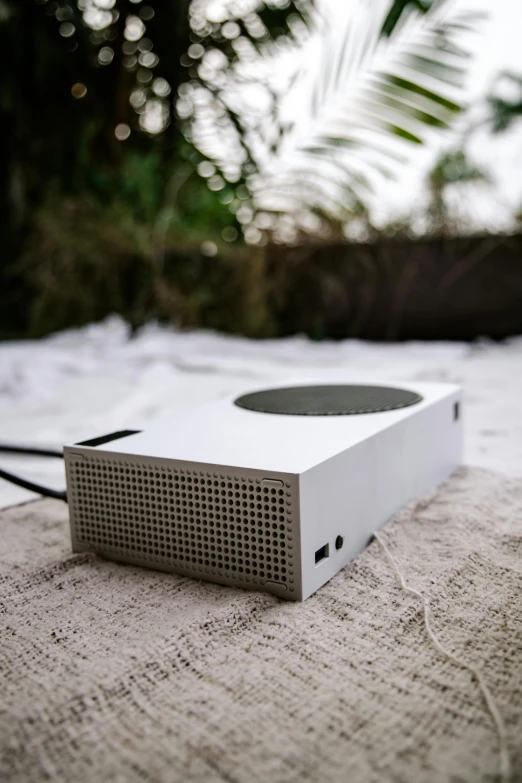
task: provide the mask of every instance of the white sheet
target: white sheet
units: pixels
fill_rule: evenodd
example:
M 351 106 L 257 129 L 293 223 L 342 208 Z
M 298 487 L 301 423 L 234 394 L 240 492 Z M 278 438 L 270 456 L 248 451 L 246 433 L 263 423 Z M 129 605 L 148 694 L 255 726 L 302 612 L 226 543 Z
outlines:
M 444 380 L 462 383 L 465 389 L 466 462 L 522 476 L 522 337 L 500 345 L 484 341 L 473 345 L 461 343 L 427 343 L 379 344 L 353 340 L 315 343 L 301 336 L 277 340 L 256 341 L 200 331 L 183 332 L 151 324 L 132 337 L 126 323 L 114 316 L 102 323 L 58 334 L 38 341 L 0 343 L 0 441 L 55 446 L 122 428 L 142 428 L 160 415 L 243 389 L 266 379 L 267 383 L 320 377 L 327 381 L 363 379 L 395 380 Z M 58 489 L 64 487 L 63 467 L 59 461 L 0 457 L 2 467 Z M 0 507 L 35 497 L 30 493 L 0 481 Z

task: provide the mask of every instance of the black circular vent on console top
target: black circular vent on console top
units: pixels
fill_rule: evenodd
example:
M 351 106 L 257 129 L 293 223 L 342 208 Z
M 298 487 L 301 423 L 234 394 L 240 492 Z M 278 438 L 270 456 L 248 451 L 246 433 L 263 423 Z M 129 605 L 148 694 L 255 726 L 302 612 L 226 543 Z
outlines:
M 419 394 L 399 388 L 361 385 L 326 385 L 322 386 L 304 386 L 270 389 L 244 395 L 234 400 L 237 406 L 253 411 L 277 414 L 318 416 L 331 415 L 354 415 L 389 411 L 409 406 L 419 402 L 423 399 Z

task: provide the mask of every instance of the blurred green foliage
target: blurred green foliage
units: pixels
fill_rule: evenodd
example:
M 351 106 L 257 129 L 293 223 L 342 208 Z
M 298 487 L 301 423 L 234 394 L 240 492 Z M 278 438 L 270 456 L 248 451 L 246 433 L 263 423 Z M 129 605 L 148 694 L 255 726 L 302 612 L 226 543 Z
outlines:
M 160 225 L 155 232 L 121 201 L 115 200 L 108 208 L 97 199 L 71 196 L 57 200 L 50 196 L 46 204 L 41 206 L 30 236 L 17 263 L 13 289 L 19 292 L 19 299 L 13 298 L 12 304 L 23 312 L 23 332 L 30 336 L 40 336 L 55 330 L 97 321 L 113 312 L 120 313 L 134 327 L 156 319 L 184 326 L 205 325 L 210 328 L 258 335 L 270 332 L 262 298 L 262 286 L 258 285 L 256 253 L 259 263 L 263 264 L 262 253 L 248 249 L 239 244 L 231 246 L 219 241 L 216 256 L 207 256 L 201 252 L 197 225 L 189 235 L 179 214 L 174 221 L 177 226 L 165 238 Z M 195 189 L 187 200 L 198 209 L 199 197 Z M 215 214 L 214 228 L 220 227 L 220 214 Z
M 147 0 L 139 4 L 126 0 L 116 0 L 111 27 L 103 34 L 87 27 L 76 0 L 0 0 L 0 123 L 3 139 L 0 173 L 0 337 L 36 335 L 95 320 L 113 311 L 123 313 L 135 326 L 153 317 L 188 325 L 198 324 L 250 334 L 273 334 L 275 329 L 264 304 L 263 252 L 242 246 L 238 222 L 228 207 L 237 186 L 227 184 L 224 190 L 212 192 L 196 172 L 201 156 L 189 142 L 172 108 L 180 85 L 188 78 L 197 79 L 197 69 L 183 58 L 194 37 L 188 23 L 189 0 Z M 144 132 L 129 98 L 137 84 L 138 65 L 129 67 L 123 47 L 125 20 L 146 5 L 154 14 L 146 21 L 147 34 L 158 60 L 153 76 L 164 79 L 170 88 L 170 118 L 160 133 Z M 271 39 L 288 34 L 291 15 L 306 19 L 305 2 L 274 5 L 260 2 L 259 14 Z M 390 34 L 404 9 L 411 6 L 425 10 L 429 4 L 420 0 L 393 0 L 383 33 Z M 231 42 L 214 37 L 212 45 L 233 56 Z M 100 65 L 99 54 L 105 45 L 114 52 L 110 64 Z M 128 125 L 131 136 L 121 141 L 114 130 L 121 123 Z M 86 92 L 76 99 L 71 88 L 79 83 Z M 64 24 L 74 28 L 74 35 L 64 35 Z
M 195 317 L 195 302 L 204 302 L 216 281 L 203 274 L 215 256 L 237 258 L 240 227 L 228 206 L 234 194 L 233 185 L 213 193 L 195 171 L 201 156 L 187 140 L 173 110 L 180 83 L 198 74 L 182 59 L 194 38 L 188 23 L 189 0 L 149 0 L 138 5 L 128 0 L 116 0 L 111 27 L 99 32 L 88 27 L 82 14 L 88 4 L 61 0 L 0 0 L 0 124 L 3 134 L 3 149 L 0 158 L 0 336 L 33 335 L 92 320 L 114 310 L 127 313 L 133 322 L 156 316 L 191 323 Z M 139 64 L 129 68 L 125 53 L 125 19 L 139 13 L 146 17 L 147 42 L 157 58 L 153 76 L 163 79 L 171 92 L 168 100 L 170 118 L 160 133 L 143 132 L 129 98 L 138 85 Z M 261 8 L 270 36 L 285 34 L 287 16 L 296 10 L 291 2 L 285 8 Z M 157 281 L 164 276 L 172 289 L 178 273 L 181 295 L 160 297 Z M 118 140 L 114 130 L 122 122 L 132 130 L 128 139 Z M 108 65 L 100 64 L 100 50 L 108 45 L 114 56 Z M 114 280 L 124 266 L 129 285 L 114 287 Z M 140 299 L 141 285 L 149 291 L 147 303 Z M 75 98 L 71 91 L 79 83 L 82 98 Z M 234 318 L 232 308 L 223 320 Z
M 428 11 L 434 0 L 395 0 L 391 5 L 390 10 L 385 20 L 382 31 L 385 36 L 390 36 L 394 30 L 401 16 L 405 10 L 413 8 L 422 13 Z
M 522 75 L 509 72 L 503 72 L 497 77 L 495 89 L 506 87 L 513 94 L 513 98 L 507 98 L 501 95 L 493 93 L 489 98 L 489 102 L 493 132 L 498 133 L 504 131 L 511 127 L 516 121 L 522 119 Z

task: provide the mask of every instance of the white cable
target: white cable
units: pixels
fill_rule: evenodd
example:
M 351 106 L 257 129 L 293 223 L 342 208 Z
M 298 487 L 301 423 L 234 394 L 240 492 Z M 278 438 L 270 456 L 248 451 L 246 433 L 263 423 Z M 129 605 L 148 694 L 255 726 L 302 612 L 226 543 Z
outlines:
M 499 742 L 500 772 L 502 783 L 509 783 L 511 775 L 511 765 L 504 722 L 491 693 L 480 671 L 473 666 L 465 662 L 443 647 L 431 627 L 429 620 L 430 609 L 428 599 L 420 592 L 408 586 L 391 552 L 378 532 L 374 532 L 374 536 L 377 540 L 393 566 L 399 579 L 402 589 L 418 598 L 423 602 L 424 612 L 424 619 L 427 632 L 431 640 L 438 651 L 453 662 L 470 672 L 476 680 L 481 690 L 485 702 L 494 723 Z

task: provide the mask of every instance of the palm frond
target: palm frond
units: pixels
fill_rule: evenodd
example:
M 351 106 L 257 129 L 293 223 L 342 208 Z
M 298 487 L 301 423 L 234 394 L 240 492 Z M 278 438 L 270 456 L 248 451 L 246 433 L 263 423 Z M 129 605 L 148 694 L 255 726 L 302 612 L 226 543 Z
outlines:
M 278 192 L 284 191 L 287 208 L 293 191 L 293 210 L 310 209 L 336 219 L 344 219 L 342 204 L 350 205 L 350 195 L 362 195 L 362 188 L 376 183 L 376 177 L 391 176 L 410 159 L 413 148 L 427 143 L 435 133 L 448 129 L 462 108 L 470 53 L 465 36 L 476 29 L 481 15 L 460 12 L 454 0 L 437 0 L 423 13 L 405 11 L 390 37 L 382 37 L 382 27 L 389 10 L 389 0 L 355 0 L 344 7 L 333 24 L 325 25 L 321 33 L 321 53 L 318 61 L 310 62 L 297 81 L 302 103 L 296 106 L 296 120 L 288 131 L 282 135 L 276 150 L 269 155 L 251 184 L 257 209 L 270 210 L 270 203 L 278 203 Z M 303 187 L 303 181 L 315 181 L 318 188 Z

